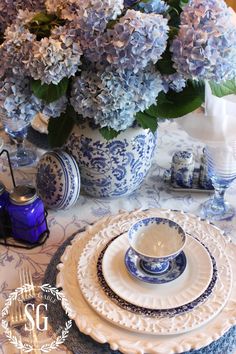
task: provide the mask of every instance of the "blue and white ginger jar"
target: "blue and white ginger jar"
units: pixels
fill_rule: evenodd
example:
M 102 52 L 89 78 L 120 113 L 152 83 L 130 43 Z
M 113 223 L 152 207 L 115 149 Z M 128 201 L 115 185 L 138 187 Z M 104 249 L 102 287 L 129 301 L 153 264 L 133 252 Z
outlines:
M 145 129 L 138 127 L 132 127 L 122 132 L 115 138 L 108 141 L 104 139 L 98 129 L 90 126 L 87 122 L 79 126 L 75 126 L 66 144 L 67 151 L 74 156 L 79 165 L 81 177 L 81 188 L 89 195 L 96 197 L 114 197 L 127 195 L 137 189 L 144 179 L 150 167 L 156 144 L 156 134 L 153 134 L 149 129 Z

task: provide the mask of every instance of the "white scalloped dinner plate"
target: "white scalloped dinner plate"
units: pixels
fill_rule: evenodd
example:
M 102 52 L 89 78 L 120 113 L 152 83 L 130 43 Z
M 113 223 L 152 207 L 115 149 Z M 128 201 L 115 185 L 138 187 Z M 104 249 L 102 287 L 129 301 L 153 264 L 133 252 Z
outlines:
M 110 323 L 97 314 L 87 302 L 84 298 L 76 278 L 77 264 L 82 251 L 94 235 L 100 234 L 101 240 L 108 235 L 106 233 L 112 233 L 114 238 L 120 232 L 126 232 L 130 224 L 141 218 L 152 216 L 157 216 L 169 218 L 176 221 L 189 232 L 194 230 L 194 234 L 207 246 L 217 261 L 221 256 L 226 254 L 230 261 L 234 274 L 236 274 L 236 266 L 235 262 L 236 252 L 236 246 L 230 242 L 229 238 L 223 237 L 221 231 L 212 225 L 192 215 L 168 210 L 152 209 L 147 211 L 135 211 L 131 213 L 124 212 L 112 217 L 102 219 L 83 233 L 80 233 L 66 249 L 58 266 L 57 286 L 61 288 L 68 302 L 62 301 L 62 306 L 68 314 L 70 318 L 74 320 L 80 331 L 91 336 L 95 340 L 101 343 L 108 342 L 112 350 L 119 350 L 124 353 L 131 354 L 139 354 L 150 353 L 154 354 L 163 353 L 178 353 L 201 348 L 216 340 L 221 336 L 232 326 L 236 324 L 236 282 L 233 283 L 233 290 L 230 294 L 230 288 L 227 295 L 228 301 L 224 299 L 227 303 L 216 317 L 210 321 L 206 322 L 204 326 L 187 333 L 178 335 L 166 336 L 152 335 L 136 333 L 119 327 Z M 229 279 L 229 288 L 232 280 L 232 273 L 230 269 L 227 270 L 223 267 L 219 267 L 218 272 L 221 277 L 225 277 Z M 191 312 L 187 314 L 186 322 L 187 326 L 193 320 Z M 105 307 L 110 303 L 109 299 L 102 305 Z M 221 296 L 216 302 L 222 302 Z M 209 310 L 207 306 L 205 310 L 207 314 Z M 175 324 L 178 326 L 178 320 Z M 222 289 L 225 287 L 221 284 Z
M 82 252 L 78 262 L 78 269 L 77 273 L 79 285 L 82 293 L 90 306 L 101 316 L 112 323 L 125 329 L 147 334 L 162 335 L 178 334 L 190 331 L 201 326 L 217 315 L 221 311 L 225 304 L 229 295 L 231 287 L 231 269 L 227 258 L 218 245 L 220 252 L 220 257 L 216 257 L 217 267 L 224 271 L 224 274 L 219 274 L 213 291 L 210 296 L 206 296 L 206 300 L 190 311 L 171 317 L 149 317 L 145 316 L 141 313 L 132 312 L 123 308 L 114 302 L 105 292 L 101 286 L 97 274 L 97 262 L 101 252 L 107 244 L 114 236 L 112 231 L 112 227 L 107 227 L 105 232 L 97 233 L 87 244 Z M 170 286 L 168 291 L 172 291 Z M 201 262 L 200 258 L 197 262 Z
M 212 260 L 209 253 L 203 245 L 193 237 L 188 236 L 184 250 L 187 260 L 187 265 L 185 270 L 182 275 L 173 281 L 165 284 L 147 284 L 141 281 L 134 279 L 128 272 L 125 265 L 124 260 L 128 245 L 127 233 L 116 239 L 109 245 L 104 254 L 102 264 L 103 275 L 109 287 L 121 298 L 134 305 L 151 309 L 170 309 L 185 305 L 198 298 L 207 288 L 212 278 L 213 270 Z

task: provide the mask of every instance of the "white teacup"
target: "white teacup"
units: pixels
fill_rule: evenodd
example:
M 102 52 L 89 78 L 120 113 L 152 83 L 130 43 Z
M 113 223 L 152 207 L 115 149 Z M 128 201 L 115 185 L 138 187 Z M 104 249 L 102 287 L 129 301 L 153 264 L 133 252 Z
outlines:
M 183 229 L 175 222 L 168 219 L 157 217 L 151 217 L 149 218 L 141 219 L 131 226 L 128 232 L 128 238 L 130 246 L 135 253 L 140 259 L 140 266 L 148 273 L 156 274 L 165 272 L 169 266 L 169 261 L 177 257 L 177 256 L 184 248 L 186 240 L 186 235 Z

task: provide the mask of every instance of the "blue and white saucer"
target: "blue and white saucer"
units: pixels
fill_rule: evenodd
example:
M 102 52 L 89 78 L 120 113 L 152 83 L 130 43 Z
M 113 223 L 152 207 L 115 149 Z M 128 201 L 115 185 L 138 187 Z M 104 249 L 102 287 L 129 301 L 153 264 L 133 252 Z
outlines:
M 187 262 L 186 261 L 186 257 L 183 251 L 174 259 L 170 261 L 168 269 L 164 272 L 157 274 L 148 273 L 148 272 L 144 270 L 142 266 L 142 262 L 139 258 L 130 247 L 125 254 L 125 264 L 128 271 L 131 275 L 139 280 L 147 283 L 156 284 L 162 284 L 167 283 L 176 279 L 183 273 L 186 267 Z

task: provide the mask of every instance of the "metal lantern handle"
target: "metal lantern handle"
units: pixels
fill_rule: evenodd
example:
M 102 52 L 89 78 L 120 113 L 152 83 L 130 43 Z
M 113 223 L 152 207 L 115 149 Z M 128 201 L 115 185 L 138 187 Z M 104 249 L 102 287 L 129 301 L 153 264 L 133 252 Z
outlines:
M 9 153 L 6 149 L 4 149 L 0 152 L 0 156 L 4 153 L 6 153 L 8 161 L 8 163 L 11 175 L 13 186 L 16 187 L 16 185 L 13 172 L 11 163 Z

